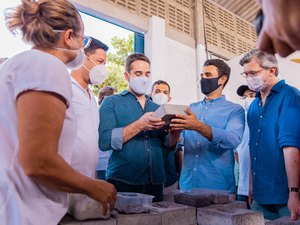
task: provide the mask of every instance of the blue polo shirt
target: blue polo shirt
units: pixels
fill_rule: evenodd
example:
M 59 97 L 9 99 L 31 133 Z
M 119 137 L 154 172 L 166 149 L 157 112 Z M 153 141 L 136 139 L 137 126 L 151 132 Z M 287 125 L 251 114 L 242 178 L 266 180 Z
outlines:
M 284 80 L 280 80 L 273 88 L 267 98 L 264 106 L 261 105 L 261 94 L 257 93 L 256 98 L 251 105 L 248 112 L 248 123 L 250 131 L 250 143 L 251 168 L 253 187 L 253 198 L 260 204 L 286 204 L 288 200 L 288 184 L 284 161 L 283 150 L 284 147 L 295 147 L 300 149 L 300 124 L 299 120 L 300 112 L 300 95 L 297 89 L 286 84 Z
M 106 173 L 107 179 L 112 179 L 133 185 L 156 184 L 163 184 L 165 179 L 162 153 L 164 144 L 168 142 L 167 133 L 162 130 L 142 131 L 127 142 L 123 144 L 123 128 L 136 121 L 147 112 L 155 111 L 159 106 L 150 100 L 147 95 L 144 110 L 141 106 L 138 100 L 133 94 L 128 91 L 123 91 L 122 93 L 105 98 L 100 108 L 99 144 L 99 147 L 102 151 L 113 150 L 109 159 Z

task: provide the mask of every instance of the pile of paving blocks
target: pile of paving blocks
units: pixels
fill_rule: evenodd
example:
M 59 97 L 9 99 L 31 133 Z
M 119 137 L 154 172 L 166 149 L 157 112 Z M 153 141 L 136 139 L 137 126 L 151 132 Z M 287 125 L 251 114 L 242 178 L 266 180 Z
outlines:
M 59 225 L 264 225 L 265 223 L 264 219 L 262 213 L 255 211 L 247 210 L 245 202 L 235 201 L 230 202 L 228 194 L 221 191 L 207 190 L 196 190 L 196 191 L 185 193 L 175 193 L 173 198 L 174 202 L 168 201 L 153 203 L 149 213 L 135 214 L 121 214 L 114 211 L 108 220 L 97 220 L 77 221 L 69 216 L 65 216 Z M 280 218 L 282 219 L 271 221 L 266 223 L 268 225 L 289 225 L 300 224 L 300 220 L 291 222 L 289 218 Z

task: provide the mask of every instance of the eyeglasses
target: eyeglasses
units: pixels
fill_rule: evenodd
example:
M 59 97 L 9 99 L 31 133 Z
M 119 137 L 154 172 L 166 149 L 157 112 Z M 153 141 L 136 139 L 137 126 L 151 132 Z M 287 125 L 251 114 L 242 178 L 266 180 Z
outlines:
M 91 37 L 83 35 L 77 32 L 75 32 L 75 33 L 83 38 L 84 46 L 84 48 L 88 48 L 90 46 L 92 39 Z M 66 30 L 52 30 L 55 32 L 63 32 Z
M 240 75 L 246 78 L 249 77 L 254 77 L 258 76 L 259 73 L 264 70 L 268 70 L 265 68 L 262 69 L 257 71 L 252 71 L 240 73 L 242 74 Z

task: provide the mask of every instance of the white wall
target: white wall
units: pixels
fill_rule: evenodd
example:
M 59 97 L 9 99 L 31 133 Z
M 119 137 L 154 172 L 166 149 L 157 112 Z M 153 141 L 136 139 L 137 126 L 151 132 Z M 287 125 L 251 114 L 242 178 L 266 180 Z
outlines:
M 165 38 L 166 58 L 167 58 L 165 68 L 165 80 L 169 83 L 171 87 L 172 103 L 177 104 L 189 104 L 198 100 L 198 96 L 197 94 L 198 90 L 196 63 L 196 53 L 195 49 L 189 47 L 175 41 L 169 38 Z
M 172 99 L 171 103 L 176 104 L 189 104 L 192 102 L 197 101 L 197 94 L 198 90 L 197 81 L 196 53 L 195 49 L 175 41 L 173 39 L 166 37 L 165 26 L 165 21 L 159 17 L 153 16 L 149 21 L 148 31 L 145 34 L 145 54 L 151 59 L 151 65 L 152 83 L 159 79 L 167 81 L 171 87 L 171 93 Z

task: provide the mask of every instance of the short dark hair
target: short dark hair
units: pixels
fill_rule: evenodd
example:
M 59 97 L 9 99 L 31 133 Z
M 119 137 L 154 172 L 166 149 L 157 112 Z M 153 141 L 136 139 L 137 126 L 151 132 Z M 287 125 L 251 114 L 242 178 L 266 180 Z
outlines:
M 236 92 L 239 96 L 243 97 L 245 92 L 248 90 L 254 92 L 254 91 L 250 89 L 247 85 L 243 85 L 239 86 L 239 87 Z
M 158 80 L 154 82 L 151 89 L 151 93 L 152 93 L 155 86 L 156 85 L 163 84 L 167 86 L 168 86 L 169 91 L 170 93 L 170 86 L 166 81 L 162 80 Z
M 89 55 L 94 54 L 97 49 L 102 49 L 106 52 L 108 51 L 109 47 L 105 44 L 99 40 L 92 37 L 90 37 L 91 39 L 91 41 L 88 47 L 84 49 L 86 55 Z
M 227 80 L 224 84 L 224 88 L 225 87 L 228 81 L 229 81 L 231 69 L 228 65 L 228 64 L 223 61 L 224 60 L 218 59 L 209 59 L 205 61 L 204 66 L 208 66 L 212 65 L 216 67 L 218 71 L 218 77 L 220 77 L 224 75 L 227 76 Z
M 130 73 L 131 69 L 131 64 L 136 61 L 144 61 L 150 64 L 150 61 L 148 57 L 143 54 L 137 53 L 135 53 L 130 55 L 126 58 L 125 63 L 125 71 L 129 73 Z
M 117 93 L 118 91 L 115 87 L 111 86 L 106 86 L 102 88 L 101 88 L 98 95 L 98 104 L 100 105 L 102 102 L 104 98 L 104 97 L 114 95 L 116 91 Z

